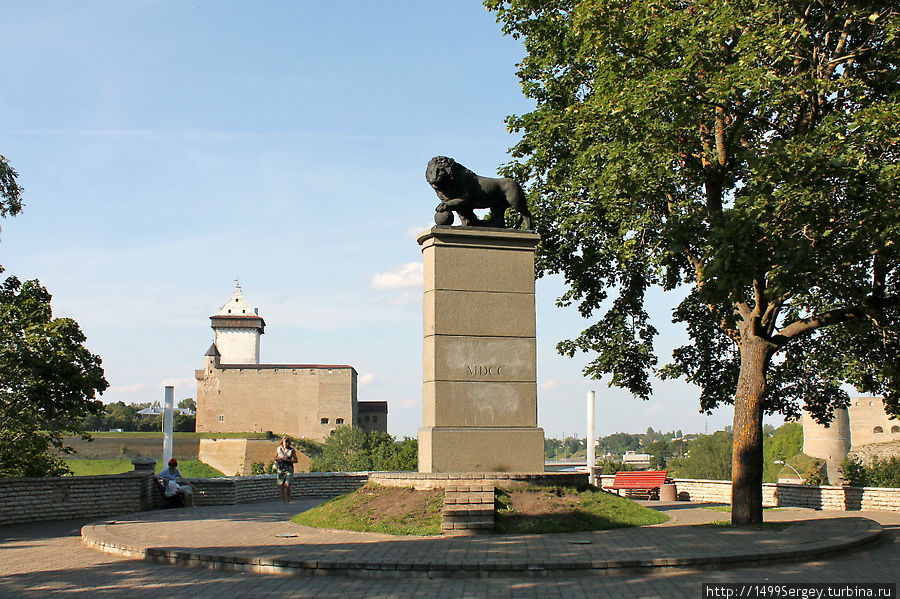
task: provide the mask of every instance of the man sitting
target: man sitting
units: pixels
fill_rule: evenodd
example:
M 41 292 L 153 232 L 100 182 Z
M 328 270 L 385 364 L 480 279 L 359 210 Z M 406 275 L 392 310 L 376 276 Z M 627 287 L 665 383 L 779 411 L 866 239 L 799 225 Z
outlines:
M 161 471 L 158 475 L 166 498 L 170 498 L 179 495 L 182 497 L 184 506 L 195 507 L 192 489 L 183 478 L 177 467 L 178 463 L 174 457 L 169 460 L 167 468 Z

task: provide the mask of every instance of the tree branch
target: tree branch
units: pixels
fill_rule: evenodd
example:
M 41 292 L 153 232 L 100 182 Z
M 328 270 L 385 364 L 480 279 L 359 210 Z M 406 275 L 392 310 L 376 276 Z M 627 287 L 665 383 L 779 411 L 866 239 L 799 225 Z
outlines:
M 846 322 L 860 317 L 866 314 L 864 309 L 860 307 L 853 307 L 828 311 L 818 315 L 796 321 L 788 325 L 772 337 L 772 342 L 781 347 L 796 338 L 811 333 L 817 329 L 831 325 Z

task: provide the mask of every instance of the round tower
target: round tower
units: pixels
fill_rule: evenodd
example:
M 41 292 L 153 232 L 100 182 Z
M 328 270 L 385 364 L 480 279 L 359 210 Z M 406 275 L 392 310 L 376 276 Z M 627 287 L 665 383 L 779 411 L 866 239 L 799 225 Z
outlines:
M 851 446 L 850 425 L 848 413 L 846 409 L 835 410 L 834 417 L 831 423 L 826 427 L 815 422 L 815 421 L 804 408 L 802 412 L 803 440 L 803 453 L 809 456 L 825 460 L 827 464 L 828 475 L 830 484 L 837 484 L 840 477 L 839 469 Z
M 244 298 L 240 285 L 237 285 L 232 295 L 220 309 L 217 314 L 210 317 L 211 327 L 215 333 L 214 345 L 219 355 L 217 362 L 224 364 L 259 364 L 260 348 L 260 335 L 264 333 L 265 322 Z

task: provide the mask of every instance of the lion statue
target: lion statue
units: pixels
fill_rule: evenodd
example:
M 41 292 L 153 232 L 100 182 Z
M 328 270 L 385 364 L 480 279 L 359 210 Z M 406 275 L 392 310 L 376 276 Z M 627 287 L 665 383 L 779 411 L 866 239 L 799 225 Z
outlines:
M 513 208 L 522 215 L 521 223 L 524 229 L 532 230 L 532 218 L 527 206 L 524 192 L 519 184 L 511 178 L 491 178 L 479 176 L 451 158 L 443 156 L 436 156 L 429 161 L 425 175 L 427 181 L 435 191 L 441 202 L 436 208 L 435 223 L 448 225 L 453 223 L 453 211 L 458 214 L 463 226 L 505 227 L 505 213 L 508 208 Z M 474 209 L 491 209 L 490 218 L 481 221 L 474 213 Z

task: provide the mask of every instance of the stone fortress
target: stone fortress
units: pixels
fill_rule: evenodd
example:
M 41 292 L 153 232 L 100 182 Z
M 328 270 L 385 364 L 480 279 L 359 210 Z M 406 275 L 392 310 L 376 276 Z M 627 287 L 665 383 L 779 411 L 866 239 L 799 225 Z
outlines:
M 848 453 L 861 454 L 878 454 L 879 445 L 891 442 L 900 442 L 900 421 L 890 418 L 885 412 L 882 397 L 854 397 L 847 409 L 836 410 L 833 421 L 828 427 L 817 424 L 805 410 L 801 418 L 803 429 L 803 453 L 826 461 L 829 478 L 833 483 L 839 479 L 839 467 Z
M 353 366 L 340 364 L 260 364 L 260 337 L 265 331 L 265 322 L 245 299 L 239 284 L 229 299 L 210 320 L 215 335 L 214 342 L 206 353 L 204 367 L 194 372 L 198 382 L 196 424 L 196 432 L 271 432 L 323 442 L 338 425 L 356 426 L 367 431 L 387 432 L 387 401 L 359 402 L 357 398 L 357 372 Z

